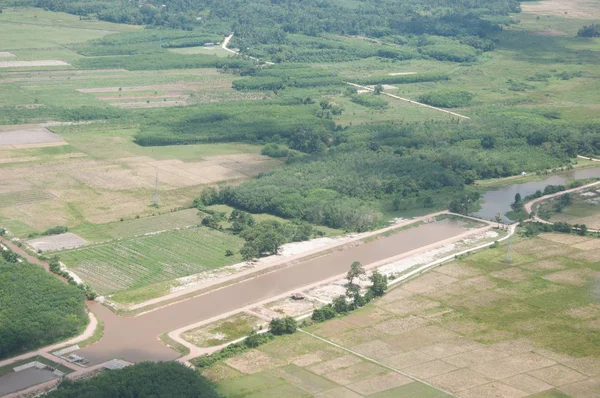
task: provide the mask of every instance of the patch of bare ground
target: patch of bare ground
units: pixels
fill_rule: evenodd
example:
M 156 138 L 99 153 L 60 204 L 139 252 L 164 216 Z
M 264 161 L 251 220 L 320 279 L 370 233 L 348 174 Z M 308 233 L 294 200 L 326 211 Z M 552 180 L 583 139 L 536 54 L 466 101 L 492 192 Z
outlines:
M 466 368 L 450 372 L 443 375 L 437 376 L 429 380 L 433 384 L 451 392 L 458 392 L 466 390 L 488 383 L 492 380 L 470 369 Z
M 600 250 L 597 251 L 593 250 L 587 250 L 589 251 L 584 251 L 571 255 L 572 258 L 583 260 L 587 262 L 592 263 L 600 262 Z
M 418 328 L 427 324 L 429 322 L 425 319 L 417 316 L 411 315 L 404 318 L 395 318 L 391 320 L 385 321 L 378 324 L 374 325 L 374 328 L 378 330 L 387 334 L 394 335 L 401 334 L 408 331 Z
M 286 298 L 266 305 L 266 308 L 279 315 L 277 316 L 288 316 L 297 317 L 311 312 L 318 307 L 315 302 L 309 299 L 299 300 L 294 300 L 290 298 Z
M 238 370 L 243 373 L 252 374 L 275 368 L 284 364 L 281 361 L 263 352 L 256 350 L 250 350 L 238 356 L 225 360 L 225 363 L 233 368 Z
M 595 318 L 600 316 L 600 305 L 596 304 L 590 304 L 583 307 L 575 308 L 571 309 L 566 312 L 567 315 L 578 319 L 582 319 L 586 320 Z
M 179 94 L 167 94 L 161 95 L 157 94 L 155 95 L 142 95 L 134 96 L 136 95 L 130 96 L 98 96 L 97 99 L 105 101 L 124 101 L 153 99 L 178 98 L 183 97 Z
M 386 374 L 373 377 L 353 383 L 348 385 L 347 388 L 351 389 L 364 396 L 375 394 L 379 392 L 385 391 L 411 383 L 414 380 L 394 372 L 391 372 Z
M 598 2 L 595 0 L 572 0 L 568 1 L 558 0 L 544 0 L 537 2 L 524 2 L 520 5 L 523 12 L 543 16 L 559 16 L 567 18 L 590 19 L 596 19 L 600 17 L 600 10 L 598 7 Z
M 498 380 L 510 377 L 519 374 L 533 371 L 542 368 L 548 367 L 556 364 L 556 362 L 536 353 L 523 353 L 525 354 L 516 355 L 475 365 L 471 368 L 479 373 L 489 378 Z
M 330 337 L 330 340 L 338 344 L 345 346 L 349 346 L 358 345 L 381 337 L 381 332 L 375 329 L 370 327 L 359 329 L 354 329 L 339 333 L 335 335 Z
M 378 307 L 376 307 L 368 311 L 357 312 L 345 317 L 345 321 L 360 327 L 371 326 L 387 319 L 391 318 L 393 314 L 382 309 Z M 379 299 L 377 303 L 379 305 Z
M 441 359 L 477 349 L 478 348 L 483 348 L 483 345 L 467 339 L 456 339 L 458 340 L 437 343 L 432 345 L 419 348 L 419 351 L 423 352 L 437 359 Z
M 385 370 L 379 366 L 369 362 L 361 362 L 361 363 L 351 366 L 336 370 L 326 374 L 324 376 L 340 385 L 345 385 L 353 383 L 369 377 L 383 373 Z
M 42 251 L 42 252 L 76 248 L 87 244 L 88 242 L 82 238 L 70 232 L 62 234 L 42 237 L 36 239 L 28 240 L 27 243 L 37 251 Z
M 429 362 L 428 362 L 408 368 L 404 369 L 404 372 L 414 377 L 421 379 L 429 379 L 433 377 L 448 373 L 457 369 L 456 367 L 447 363 L 443 362 L 439 360 L 434 360 Z
M 298 366 L 303 367 L 309 366 L 323 361 L 323 357 L 321 356 L 321 352 L 318 351 L 316 352 L 302 355 L 295 357 L 290 360 L 291 363 Z
M 420 364 L 432 361 L 436 358 L 417 350 L 412 350 L 414 351 L 409 351 L 398 354 L 384 359 L 382 362 L 397 369 L 404 369 L 419 365 Z
M 37 61 L 0 61 L 0 68 L 10 68 L 17 67 L 15 68 L 24 67 L 29 67 L 52 66 L 71 66 L 66 62 L 58 60 L 39 60 Z
M 379 340 L 372 340 L 353 347 L 352 346 L 352 350 L 368 357 L 380 360 L 387 357 L 401 353 L 403 351 L 398 347 L 390 344 Z
M 501 381 L 506 384 L 516 388 L 529 394 L 534 394 L 554 388 L 550 385 L 540 380 L 526 374 L 520 374 L 503 380 Z
M 562 365 L 556 365 L 529 372 L 530 375 L 551 385 L 557 387 L 586 379 L 587 377 L 582 374 Z
M 520 398 L 529 395 L 528 393 L 506 384 L 499 382 L 494 382 L 487 384 L 470 389 L 461 393 L 460 396 L 466 398 L 493 398 L 497 397 L 508 398 Z
M 0 52 L 0 58 L 13 57 L 15 57 L 15 55 L 9 52 L 2 52 L 4 51 Z
M 516 268 L 511 268 L 495 272 L 490 273 L 491 276 L 509 281 L 515 283 L 523 281 L 528 278 L 528 274 L 524 272 L 524 271 L 520 269 L 515 267 Z
M 568 270 L 560 271 L 549 274 L 542 276 L 542 278 L 553 282 L 563 283 L 571 285 L 580 286 L 584 286 L 587 282 L 588 278 L 591 274 L 590 270 L 586 269 L 581 269 L 577 270 Z
M 353 355 L 344 355 L 344 356 L 331 360 L 314 365 L 309 367 L 308 370 L 319 375 L 321 375 L 332 372 L 336 370 L 352 366 L 358 364 L 362 362 L 359 358 Z
M 424 311 L 433 308 L 437 307 L 441 304 L 439 302 L 427 299 L 423 297 L 417 296 L 413 296 L 400 301 L 394 302 L 386 305 L 382 307 L 387 311 L 399 315 L 419 314 Z
M 502 358 L 508 356 L 508 354 L 499 352 L 490 348 L 478 348 L 473 350 L 457 354 L 449 357 L 443 358 L 443 361 L 452 365 L 458 368 L 469 367 L 480 363 Z
M 147 101 L 133 102 L 114 102 L 109 104 L 115 107 L 127 109 L 148 108 L 155 108 L 177 106 L 183 106 L 188 105 L 188 102 L 184 100 L 178 101 L 151 101 L 145 102 Z
M 558 270 L 566 268 L 561 263 L 555 260 L 545 260 L 537 261 L 529 263 L 522 265 L 522 269 L 523 268 L 534 271 Z
M 573 245 L 572 247 L 582 250 L 586 251 L 591 250 L 600 250 L 600 239 L 594 239 L 592 240 L 591 240 Z
M 12 147 L 22 145 L 56 143 L 57 142 L 64 143 L 62 139 L 57 135 L 42 127 L 35 127 L 20 129 L 14 125 L 12 130 L 6 130 L 0 131 L 0 146 L 10 146 Z
M 458 281 L 458 279 L 445 275 L 434 272 L 425 274 L 418 278 L 403 285 L 403 289 L 415 293 L 424 293 L 435 290 L 441 287 Z
M 563 385 L 559 390 L 573 397 L 596 397 L 600 388 L 600 376 L 595 378 L 591 378 L 587 380 L 581 381 L 564 386 Z
M 481 272 L 475 268 L 462 264 L 454 263 L 449 263 L 451 264 L 444 265 L 435 269 L 436 272 L 452 277 L 457 278 L 466 278 L 473 277 L 477 275 L 481 274 Z
M 563 234 L 547 233 L 539 234 L 539 238 L 555 243 L 560 244 L 571 245 L 581 243 L 586 241 L 590 239 L 590 238 L 574 235 Z
M 536 253 L 535 256 L 538 259 L 553 258 L 557 257 L 566 256 L 574 252 L 575 251 L 572 247 L 566 246 L 561 246 L 563 247 L 558 246 L 544 251 Z

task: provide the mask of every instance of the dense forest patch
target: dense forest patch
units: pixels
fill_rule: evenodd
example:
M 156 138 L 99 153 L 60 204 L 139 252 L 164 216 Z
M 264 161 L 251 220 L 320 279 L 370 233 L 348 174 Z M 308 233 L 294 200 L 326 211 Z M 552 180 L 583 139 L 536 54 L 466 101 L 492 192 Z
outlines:
M 157 363 L 144 362 L 121 369 L 104 372 L 94 377 L 74 382 L 65 380 L 59 385 L 58 389 L 43 396 L 50 398 L 77 398 L 81 397 L 92 398 L 117 397 L 161 397 L 184 398 L 215 398 L 219 397 L 209 382 L 193 370 L 175 362 Z
M 60 341 L 73 336 L 80 332 L 88 320 L 85 309 L 83 292 L 74 286 L 66 284 L 47 273 L 42 267 L 25 262 L 19 263 L 11 263 L 0 260 L 0 318 L 0 358 L 8 357 Z

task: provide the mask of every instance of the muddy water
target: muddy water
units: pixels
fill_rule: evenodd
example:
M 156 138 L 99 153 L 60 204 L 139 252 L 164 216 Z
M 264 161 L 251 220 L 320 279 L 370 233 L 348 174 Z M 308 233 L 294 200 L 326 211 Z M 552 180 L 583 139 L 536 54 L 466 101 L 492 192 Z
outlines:
M 104 337 L 97 343 L 80 351 L 93 365 L 115 358 L 120 358 L 133 362 L 137 362 L 145 360 L 162 361 L 175 359 L 178 354 L 161 344 L 156 337 L 160 334 L 231 311 L 236 309 L 346 272 L 353 261 L 369 264 L 456 236 L 465 232 L 461 223 L 454 220 L 445 220 L 405 230 L 377 240 L 310 260 L 228 287 L 133 318 L 118 317 L 105 307 L 94 302 L 91 306 L 92 310 L 104 324 Z
M 548 185 L 564 185 L 568 180 L 600 177 L 600 167 L 572 171 L 555 175 L 541 181 L 526 182 L 521 184 L 517 183 L 491 191 L 486 192 L 482 198 L 483 201 L 482 208 L 473 215 L 486 220 L 493 220 L 498 213 L 503 214 L 511 210 L 510 204 L 514 202 L 515 194 L 520 193 L 522 197 L 533 194 L 538 190 L 542 190 Z M 505 217 L 504 222 L 512 222 Z

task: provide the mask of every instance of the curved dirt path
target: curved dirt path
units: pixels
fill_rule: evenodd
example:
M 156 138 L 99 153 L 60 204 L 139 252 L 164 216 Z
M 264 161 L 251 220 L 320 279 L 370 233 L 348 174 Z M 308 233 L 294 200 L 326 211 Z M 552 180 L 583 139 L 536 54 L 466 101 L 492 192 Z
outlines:
M 524 204 L 524 208 L 527 213 L 531 214 L 533 206 L 537 203 L 568 193 L 575 192 L 596 186 L 600 186 L 600 181 L 592 183 L 583 186 L 562 191 L 552 194 L 540 197 L 532 200 Z M 539 218 L 536 211 L 531 221 L 537 222 L 545 224 L 553 225 L 555 223 Z M 600 232 L 599 230 L 593 230 L 591 229 L 587 231 L 594 232 Z M 600 161 L 599 159 L 594 161 Z M 589 157 L 585 159 L 590 159 Z

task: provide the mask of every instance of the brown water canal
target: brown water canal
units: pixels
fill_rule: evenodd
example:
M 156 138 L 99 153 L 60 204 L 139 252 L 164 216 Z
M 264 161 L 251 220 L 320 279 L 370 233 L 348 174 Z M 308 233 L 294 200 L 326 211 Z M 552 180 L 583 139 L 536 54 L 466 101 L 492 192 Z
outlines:
M 158 335 L 194 323 L 279 295 L 283 293 L 345 273 L 354 260 L 366 265 L 453 237 L 466 232 L 459 221 L 447 219 L 395 233 L 367 243 L 312 259 L 233 285 L 132 318 L 119 317 L 105 307 L 95 302 L 89 307 L 104 324 L 104 336 L 100 341 L 80 351 L 79 354 L 89 359 L 91 364 L 97 364 L 115 358 L 120 358 L 133 362 L 148 360 L 157 361 L 173 360 L 180 355 L 158 342 Z

